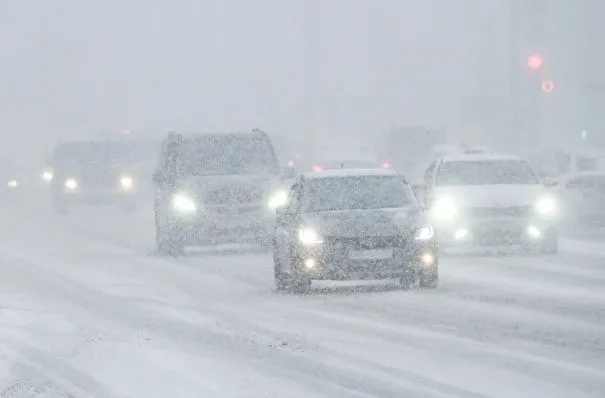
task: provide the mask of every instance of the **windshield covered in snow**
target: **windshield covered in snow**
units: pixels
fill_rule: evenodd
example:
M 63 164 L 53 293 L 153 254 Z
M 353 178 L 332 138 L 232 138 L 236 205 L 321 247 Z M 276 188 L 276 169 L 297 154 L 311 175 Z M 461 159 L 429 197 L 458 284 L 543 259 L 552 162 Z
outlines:
M 216 135 L 199 137 L 187 140 L 180 146 L 178 160 L 178 174 L 182 176 L 192 176 L 226 174 L 276 174 L 280 172 L 277 158 L 269 140 L 253 135 Z
M 121 164 L 129 162 L 129 156 L 131 149 L 124 143 L 119 142 L 101 141 L 93 142 L 76 142 L 60 144 L 55 150 L 53 158 L 54 167 L 86 167 L 105 166 L 115 164 Z
M 436 181 L 435 185 L 442 186 L 475 185 L 525 185 L 538 184 L 539 180 L 528 163 L 522 160 L 483 160 L 479 161 L 452 161 L 444 162 L 439 168 L 436 177 Z
M 417 202 L 410 187 L 401 177 L 393 176 L 352 176 L 350 177 L 332 177 L 320 178 L 309 181 L 306 194 L 306 211 L 312 212 L 338 210 L 351 210 L 393 208 L 405 207 Z

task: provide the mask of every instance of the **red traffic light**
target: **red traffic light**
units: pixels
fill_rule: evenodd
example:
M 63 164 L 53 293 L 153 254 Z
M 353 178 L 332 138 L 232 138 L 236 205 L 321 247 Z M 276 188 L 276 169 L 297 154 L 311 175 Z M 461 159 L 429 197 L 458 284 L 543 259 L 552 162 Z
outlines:
M 546 93 L 551 93 L 554 89 L 554 83 L 550 80 L 545 80 L 547 81 L 543 81 L 541 87 L 542 91 Z
M 533 54 L 529 56 L 527 63 L 528 67 L 532 70 L 537 70 L 541 67 L 543 62 L 542 57 L 541 55 L 537 54 Z

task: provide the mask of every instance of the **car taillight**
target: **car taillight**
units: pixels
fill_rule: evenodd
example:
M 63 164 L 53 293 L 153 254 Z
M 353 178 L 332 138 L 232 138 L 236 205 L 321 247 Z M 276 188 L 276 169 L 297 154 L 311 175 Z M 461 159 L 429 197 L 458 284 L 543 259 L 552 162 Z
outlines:
M 388 169 L 390 168 L 390 164 L 387 162 L 383 162 L 382 164 L 381 162 L 381 167 L 384 169 Z
M 323 167 L 320 165 L 314 165 L 312 168 L 313 172 L 319 172 L 323 171 Z
M 289 167 L 294 167 L 294 161 L 290 160 L 290 162 L 289 160 L 287 164 L 288 166 Z

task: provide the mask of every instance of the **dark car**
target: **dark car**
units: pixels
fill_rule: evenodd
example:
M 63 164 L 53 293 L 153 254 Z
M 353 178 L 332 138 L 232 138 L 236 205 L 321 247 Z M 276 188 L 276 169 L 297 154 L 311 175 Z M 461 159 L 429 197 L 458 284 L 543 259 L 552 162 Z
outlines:
M 52 203 L 57 211 L 64 213 L 74 206 L 88 206 L 105 205 L 118 206 L 129 211 L 134 210 L 136 206 L 137 181 L 132 172 L 132 163 L 130 159 L 131 149 L 125 143 L 118 141 L 76 141 L 59 143 L 55 149 L 51 162 L 52 171 L 51 192 Z
M 273 244 L 275 282 L 278 290 L 291 289 L 298 293 L 309 288 L 312 280 L 399 279 L 402 287 L 409 287 L 418 280 L 421 287 L 434 288 L 438 285 L 438 247 L 434 232 L 411 188 L 403 177 L 390 170 L 373 169 L 361 170 L 328 170 L 322 173 L 308 173 L 300 176 L 290 190 L 288 204 L 279 209 L 276 219 Z
M 159 254 L 180 255 L 187 246 L 201 246 L 220 243 L 244 243 L 254 242 L 266 245 L 271 243 L 271 232 L 276 208 L 284 203 L 287 198 L 287 179 L 294 177 L 283 173 L 267 133 L 255 130 L 251 132 L 206 134 L 185 134 L 171 133 L 164 140 L 159 161 L 154 176 L 156 191 L 154 206 L 157 244 Z

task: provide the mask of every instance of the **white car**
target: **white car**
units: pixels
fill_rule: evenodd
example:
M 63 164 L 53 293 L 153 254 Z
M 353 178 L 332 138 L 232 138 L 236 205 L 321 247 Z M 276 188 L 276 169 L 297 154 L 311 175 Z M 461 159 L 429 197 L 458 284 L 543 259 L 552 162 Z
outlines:
M 426 201 L 441 244 L 446 247 L 455 245 L 488 246 L 506 246 L 517 245 L 543 253 L 556 253 L 558 249 L 558 202 L 542 183 L 528 162 L 516 156 L 496 154 L 463 154 L 444 157 L 434 161 L 427 170 L 424 177 L 424 189 Z

